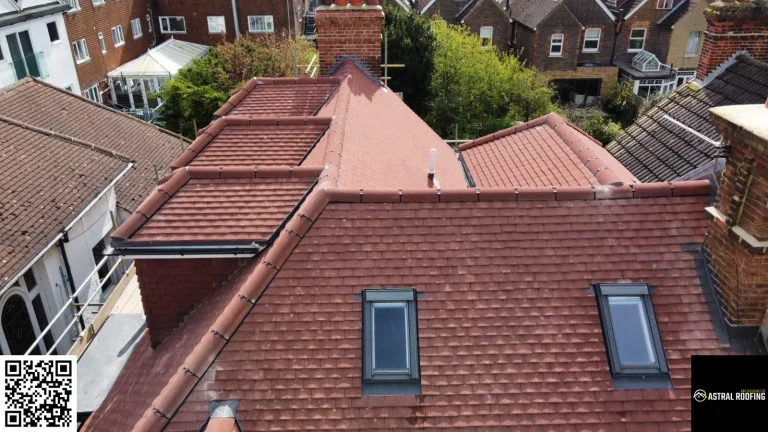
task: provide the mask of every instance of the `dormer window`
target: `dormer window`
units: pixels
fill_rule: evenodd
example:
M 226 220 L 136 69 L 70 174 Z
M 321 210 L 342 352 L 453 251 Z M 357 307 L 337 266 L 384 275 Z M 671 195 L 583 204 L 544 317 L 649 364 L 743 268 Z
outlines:
M 417 323 L 416 316 L 416 292 L 411 289 L 387 289 L 385 290 L 367 290 L 363 292 L 363 346 L 364 350 L 362 395 L 408 395 L 421 394 Z
M 594 287 L 597 299 L 613 382 L 616 389 L 662 389 L 672 388 L 667 365 L 654 312 L 648 284 L 599 284 Z
M 671 9 L 674 5 L 674 0 L 657 0 L 657 9 Z

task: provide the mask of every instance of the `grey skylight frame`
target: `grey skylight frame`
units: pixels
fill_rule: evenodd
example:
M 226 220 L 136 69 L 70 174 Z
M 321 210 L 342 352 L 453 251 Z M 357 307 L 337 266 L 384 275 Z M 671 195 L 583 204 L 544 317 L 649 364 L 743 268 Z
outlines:
M 602 283 L 593 286 L 597 301 L 608 358 L 615 389 L 671 389 L 672 387 L 669 371 L 651 299 L 651 290 L 647 284 L 641 283 Z M 622 366 L 619 356 L 619 352 L 608 302 L 611 297 L 638 297 L 642 299 L 651 340 L 656 361 L 656 367 L 628 367 Z
M 362 374 L 362 396 L 401 395 L 421 395 L 421 390 L 418 333 L 417 292 L 413 289 L 398 288 L 396 289 L 371 289 L 362 291 L 363 342 L 362 347 L 363 351 Z M 407 312 L 407 340 L 408 370 L 403 372 L 387 371 L 377 373 L 373 367 L 373 308 L 376 303 L 405 303 Z

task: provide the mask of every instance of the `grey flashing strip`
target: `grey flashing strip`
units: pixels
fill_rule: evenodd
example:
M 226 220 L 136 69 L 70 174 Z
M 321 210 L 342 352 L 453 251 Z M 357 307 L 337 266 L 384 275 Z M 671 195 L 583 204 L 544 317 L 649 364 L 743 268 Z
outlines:
M 34 19 L 67 11 L 71 9 L 69 5 L 56 2 L 56 3 L 49 4 L 35 7 L 18 12 L 12 12 L 9 14 L 0 15 L 0 28 L 23 22 Z
M 673 388 L 669 374 L 654 374 L 656 375 L 624 376 L 613 375 L 612 379 L 615 390 L 648 389 L 671 389 Z
M 182 244 L 166 245 L 160 246 L 156 245 L 116 244 L 112 251 L 107 251 L 104 255 L 129 255 L 133 256 L 140 255 L 198 255 L 202 254 L 219 255 L 230 255 L 234 254 L 253 255 L 260 253 L 268 244 L 265 242 L 251 242 L 247 243 L 222 243 L 210 245 L 202 244 Z
M 464 173 L 465 179 L 469 188 L 473 188 L 477 187 L 470 170 L 464 158 L 462 153 L 458 150 L 458 159 L 461 165 L 462 169 Z
M 371 381 L 363 382 L 362 387 L 362 396 L 398 396 L 421 395 L 422 392 L 420 380 L 410 380 L 408 381 L 396 381 L 388 382 L 384 381 L 374 382 Z

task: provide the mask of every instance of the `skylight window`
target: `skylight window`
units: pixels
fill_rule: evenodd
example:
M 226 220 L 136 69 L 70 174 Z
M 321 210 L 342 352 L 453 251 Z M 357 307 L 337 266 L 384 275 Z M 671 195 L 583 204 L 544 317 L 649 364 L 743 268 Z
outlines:
M 672 388 L 667 365 L 652 304 L 649 287 L 645 284 L 600 284 L 595 287 L 611 371 L 615 388 L 620 389 L 639 389 Z
M 408 395 L 421 394 L 416 313 L 416 292 L 411 289 L 390 289 L 386 290 L 366 290 L 363 294 L 363 344 L 364 350 L 362 395 Z

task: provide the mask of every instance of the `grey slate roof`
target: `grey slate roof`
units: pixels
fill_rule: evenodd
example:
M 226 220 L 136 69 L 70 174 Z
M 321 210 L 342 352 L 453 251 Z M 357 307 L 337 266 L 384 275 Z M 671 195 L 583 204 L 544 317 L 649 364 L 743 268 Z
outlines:
M 516 0 L 510 3 L 509 9 L 511 18 L 529 28 L 533 29 L 547 17 L 555 9 L 563 3 L 555 0 Z
M 724 154 L 723 149 L 714 145 L 712 141 L 720 142 L 721 138 L 711 120 L 708 110 L 713 107 L 722 106 L 764 103 L 768 94 L 768 64 L 757 61 L 745 54 L 741 54 L 734 58 L 733 63 L 699 89 L 694 85 L 683 86 L 662 101 L 628 128 L 618 138 L 607 145 L 606 149 L 642 182 L 667 181 L 676 179 Z M 699 135 L 690 132 L 675 123 L 670 118 L 696 131 Z

